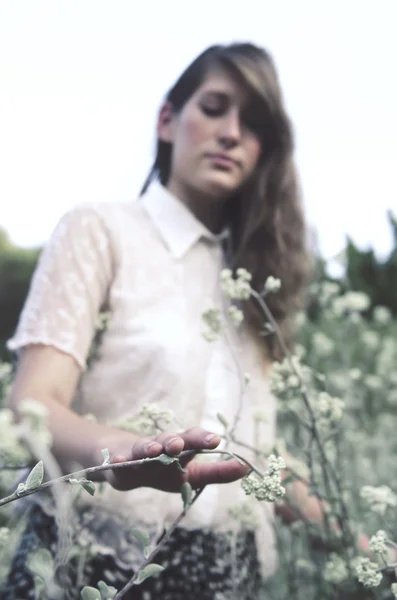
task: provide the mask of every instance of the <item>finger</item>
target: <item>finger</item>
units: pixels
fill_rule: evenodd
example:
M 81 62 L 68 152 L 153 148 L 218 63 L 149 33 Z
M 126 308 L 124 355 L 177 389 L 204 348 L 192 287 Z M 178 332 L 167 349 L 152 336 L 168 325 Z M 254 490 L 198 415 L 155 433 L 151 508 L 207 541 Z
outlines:
M 172 433 L 165 433 L 165 432 L 158 435 L 155 440 L 162 445 L 164 452 L 170 455 L 178 455 L 184 450 L 185 446 L 184 440 L 180 434 Z
M 163 452 L 163 448 L 161 444 L 155 440 L 151 439 L 147 439 L 143 438 L 136 441 L 132 447 L 130 456 L 127 460 L 137 460 L 145 458 L 151 458 L 155 457 L 159 455 Z
M 212 449 L 216 448 L 219 444 L 221 440 L 220 436 L 218 435 L 198 427 L 194 427 L 180 434 L 181 437 L 184 441 L 184 450 L 205 449 Z
M 249 470 L 249 467 L 245 465 L 241 465 L 237 460 L 232 460 L 228 461 L 222 461 L 210 463 L 202 463 L 196 460 L 188 464 L 188 480 L 193 488 L 200 487 L 210 484 L 215 484 L 228 483 L 240 479 L 246 475 Z

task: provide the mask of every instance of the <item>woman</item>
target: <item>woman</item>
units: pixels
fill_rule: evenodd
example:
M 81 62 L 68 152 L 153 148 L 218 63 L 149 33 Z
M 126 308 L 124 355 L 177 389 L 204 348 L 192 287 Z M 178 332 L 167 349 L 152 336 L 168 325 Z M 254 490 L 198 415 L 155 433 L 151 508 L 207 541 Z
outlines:
M 77 463 L 85 467 L 101 463 L 101 448 L 108 448 L 113 462 L 167 454 L 176 455 L 184 449 L 215 449 L 223 432 L 215 414 L 222 413 L 231 423 L 236 418 L 235 439 L 250 446 L 257 440 L 270 449 L 274 441 L 275 403 L 268 389 L 267 372 L 272 360 L 281 356 L 275 338 L 260 336 L 264 319 L 253 302 L 245 305 L 245 322 L 236 332 L 229 325 L 217 341 L 209 345 L 202 336 L 202 314 L 209 308 L 224 304 L 219 282 L 223 267 L 249 269 L 254 289 L 261 290 L 268 274 L 282 278 L 282 290 L 270 299 L 271 308 L 289 343 L 291 322 L 306 275 L 305 230 L 292 159 L 292 136 L 273 62 L 267 53 L 250 43 L 210 47 L 191 64 L 170 91 L 159 113 L 157 155 L 139 202 L 89 205 L 74 209 L 62 219 L 42 255 L 15 335 L 7 346 L 20 355 L 11 401 L 16 410 L 20 401 L 27 397 L 39 400 L 48 407 L 54 454 L 66 473 Z M 225 482 L 226 486 L 207 486 L 156 560 L 167 567 L 160 576 L 132 589 L 130 598 L 256 598 L 261 574 L 274 571 L 275 559 L 271 506 L 255 505 L 257 524 L 255 530 L 242 526 L 230 515 L 243 497 L 239 480 L 247 470 L 235 461 L 207 462 L 191 460 L 186 474 L 162 465 L 102 472 L 99 479 L 108 483 L 94 498 L 82 495 L 77 505 L 78 541 L 89 543 L 95 557 L 83 581 L 95 586 L 99 578 L 121 589 L 143 558 L 130 530 L 141 525 L 155 541 L 180 513 L 182 505 L 179 493 L 182 482 L 188 480 L 193 488 Z M 57 530 L 51 501 L 36 493 L 27 531 L 3 596 L 33 598 L 32 581 L 26 568 L 26 551 L 39 542 L 56 553 Z M 165 433 L 146 439 L 121 427 L 147 404 L 174 410 L 180 433 Z M 94 361 L 87 369 L 87 358 L 100 310 L 109 310 L 111 317 Z M 241 395 L 241 375 L 246 370 L 251 376 L 245 393 Z M 67 569 L 70 582 L 76 581 L 76 569 Z M 254 421 L 260 408 L 266 419 Z M 228 448 L 239 451 L 241 447 L 233 442 Z M 71 583 L 66 597 L 73 597 Z M 83 418 L 89 412 L 96 420 Z

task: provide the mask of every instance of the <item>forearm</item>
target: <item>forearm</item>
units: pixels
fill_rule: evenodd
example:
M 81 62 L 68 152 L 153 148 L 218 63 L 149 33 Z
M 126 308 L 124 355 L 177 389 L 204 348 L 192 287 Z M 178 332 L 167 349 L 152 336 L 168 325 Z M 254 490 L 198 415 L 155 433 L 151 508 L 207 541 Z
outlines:
M 65 473 L 80 468 L 87 468 L 101 463 L 101 449 L 107 447 L 112 454 L 114 444 L 117 444 L 117 451 L 120 452 L 120 448 L 125 448 L 125 453 L 128 454 L 137 437 L 130 433 L 108 427 L 91 421 L 77 414 L 69 408 L 64 406 L 57 401 L 49 397 L 43 397 L 39 399 L 48 409 L 48 427 L 52 437 L 52 451 L 61 468 Z M 97 480 L 103 480 L 103 472 L 95 475 Z M 14 401 L 14 408 L 19 404 Z

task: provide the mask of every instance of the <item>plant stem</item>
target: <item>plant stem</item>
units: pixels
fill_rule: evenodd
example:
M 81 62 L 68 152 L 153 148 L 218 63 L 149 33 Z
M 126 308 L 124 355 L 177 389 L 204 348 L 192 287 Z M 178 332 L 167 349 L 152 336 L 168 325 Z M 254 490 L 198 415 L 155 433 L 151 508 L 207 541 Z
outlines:
M 133 576 L 125 586 L 118 592 L 114 598 L 114 600 L 120 600 L 135 584 L 135 582 L 140 572 L 152 562 L 154 558 L 170 538 L 177 527 L 188 511 L 198 498 L 204 489 L 202 488 L 197 491 L 189 506 L 184 509 L 172 524 L 167 531 L 159 540 L 157 544 L 148 557 L 141 565 Z
M 26 490 L 19 493 L 15 492 L 8 496 L 0 500 L 0 507 L 5 505 L 18 499 L 52 487 L 63 482 L 68 482 L 70 478 L 79 479 L 91 474 L 103 471 L 133 467 L 139 466 L 146 463 L 159 461 L 160 457 L 147 458 L 119 463 L 113 463 L 96 466 L 74 472 L 49 481 L 42 484 L 35 488 Z M 178 460 L 193 454 L 204 454 L 225 455 L 243 462 L 249 467 L 251 471 L 255 471 L 259 476 L 263 477 L 263 474 L 245 458 L 237 454 L 231 452 L 218 450 L 187 450 L 178 455 Z

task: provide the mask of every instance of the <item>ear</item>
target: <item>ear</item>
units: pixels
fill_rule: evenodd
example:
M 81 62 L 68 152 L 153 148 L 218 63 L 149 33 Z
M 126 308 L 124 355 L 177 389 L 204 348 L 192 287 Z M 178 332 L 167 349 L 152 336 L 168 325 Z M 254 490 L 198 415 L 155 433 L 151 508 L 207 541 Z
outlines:
M 157 132 L 158 138 L 162 141 L 170 143 L 174 142 L 173 137 L 173 129 L 174 117 L 173 110 L 172 106 L 170 102 L 166 102 L 162 107 L 159 114 L 157 124 Z

